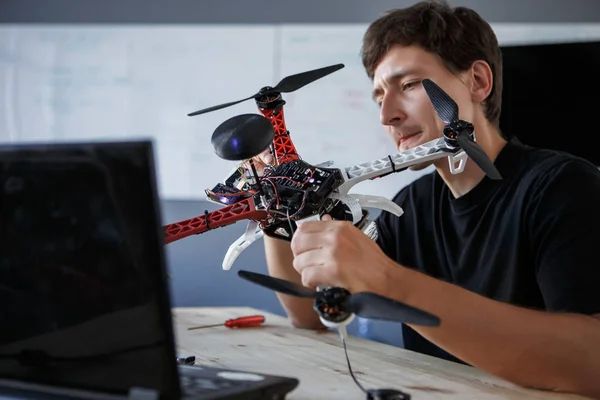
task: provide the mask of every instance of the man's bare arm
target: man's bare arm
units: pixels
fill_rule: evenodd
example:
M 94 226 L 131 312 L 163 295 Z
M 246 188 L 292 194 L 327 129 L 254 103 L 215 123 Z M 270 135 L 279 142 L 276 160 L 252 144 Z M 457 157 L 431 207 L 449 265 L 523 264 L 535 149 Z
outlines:
M 517 384 L 527 387 L 580 394 L 600 399 L 600 380 L 597 375 L 600 370 L 600 314 L 590 316 L 575 314 L 545 312 L 517 307 L 489 299 L 451 284 L 440 281 L 415 271 L 394 264 L 388 271 L 387 283 L 382 286 L 381 294 L 420 308 L 439 316 L 442 322 L 440 327 L 411 326 L 427 339 L 470 364 L 485 371 Z
M 291 250 L 289 242 L 269 237 L 265 235 L 265 250 L 268 269 L 271 276 L 294 282 L 301 285 L 301 277 L 293 267 L 293 254 Z M 278 293 L 276 294 L 286 313 L 294 326 L 307 329 L 323 329 L 325 328 L 320 321 L 317 313 L 313 308 L 313 299 L 300 298 Z
M 293 269 L 293 255 L 289 242 L 264 235 L 265 249 L 265 253 L 268 270 L 271 276 L 301 284 L 301 276 Z M 276 292 L 277 297 L 293 325 L 299 328 L 312 329 L 318 329 L 325 328 L 321 323 L 316 312 L 313 308 L 313 300 L 300 298 L 281 294 Z M 274 159 L 269 148 L 260 154 L 254 157 L 254 164 L 258 174 L 262 176 L 265 167 L 272 164 Z

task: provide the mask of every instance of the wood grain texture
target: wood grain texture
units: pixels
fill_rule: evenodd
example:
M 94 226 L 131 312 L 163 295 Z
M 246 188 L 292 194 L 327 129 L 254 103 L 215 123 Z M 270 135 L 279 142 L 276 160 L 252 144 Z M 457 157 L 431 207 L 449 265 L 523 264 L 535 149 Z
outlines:
M 337 333 L 332 331 L 319 332 L 294 328 L 286 318 L 247 307 L 173 308 L 173 319 L 178 352 L 195 355 L 198 364 L 242 370 L 251 372 L 295 377 L 300 380 L 299 386 L 288 396 L 289 400 L 327 399 L 364 400 L 366 396 L 355 384 L 349 374 L 342 344 Z M 471 367 L 450 362 L 381 343 L 352 336 L 347 341 L 349 358 L 356 377 L 365 388 L 394 388 L 410 393 L 413 400 L 446 399 L 537 399 L 542 400 L 565 399 L 585 399 L 580 396 L 526 389 L 502 380 Z M 187 330 L 192 326 L 221 323 L 228 319 L 252 314 L 262 314 L 267 319 L 262 327 L 230 329 L 223 326 L 196 330 Z

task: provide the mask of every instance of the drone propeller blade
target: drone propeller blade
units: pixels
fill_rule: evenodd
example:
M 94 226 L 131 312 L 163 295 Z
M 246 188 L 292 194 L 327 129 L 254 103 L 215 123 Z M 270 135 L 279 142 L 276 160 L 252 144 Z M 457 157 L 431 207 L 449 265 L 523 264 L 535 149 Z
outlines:
M 219 105 L 213 106 L 197 111 L 187 114 L 189 116 L 194 116 L 213 111 L 228 107 L 256 97 L 259 95 L 255 93 L 255 95 L 239 100 L 231 102 L 225 103 Z
M 243 99 L 210 107 L 187 114 L 189 116 L 194 116 L 232 106 L 247 100 L 267 95 L 278 93 L 287 93 L 295 91 L 306 85 L 326 76 L 344 67 L 344 64 L 336 64 L 333 65 L 292 75 L 285 77 L 273 88 L 265 88 L 259 92 Z
M 422 83 L 440 119 L 455 129 L 455 123 L 458 122 L 459 114 L 458 106 L 454 100 L 442 89 L 432 81 L 428 79 L 424 79 Z M 456 129 L 456 139 L 459 145 L 466 153 L 482 170 L 486 175 L 492 179 L 502 179 L 499 172 L 482 148 L 472 139 L 466 130 Z
M 330 66 L 308 71 L 285 77 L 272 89 L 268 92 L 287 93 L 295 91 L 304 86 L 324 77 L 344 67 L 344 64 L 337 64 Z
M 369 292 L 362 292 L 351 295 L 347 300 L 349 309 L 360 317 L 383 320 L 419 325 L 430 326 L 438 326 L 441 320 L 436 316 L 419 309 L 391 299 Z
M 448 124 L 458 119 L 458 106 L 452 98 L 436 84 L 432 81 L 428 79 L 424 79 L 422 82 L 427 94 L 431 101 L 436 112 L 442 121 Z
M 238 271 L 238 276 L 249 281 L 278 292 L 298 297 L 311 298 L 316 298 L 320 293 L 292 282 L 262 274 L 243 270 Z
M 492 179 L 498 180 L 502 178 L 499 172 L 482 148 L 473 141 L 466 132 L 458 133 L 457 140 L 459 145 L 467 154 L 481 169 L 486 175 Z

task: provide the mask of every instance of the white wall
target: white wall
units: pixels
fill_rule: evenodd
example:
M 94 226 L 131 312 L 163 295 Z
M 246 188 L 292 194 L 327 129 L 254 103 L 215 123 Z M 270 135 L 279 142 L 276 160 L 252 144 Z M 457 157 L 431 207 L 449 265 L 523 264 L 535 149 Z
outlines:
M 383 157 L 396 151 L 379 124 L 377 108 L 370 99 L 370 83 L 360 63 L 359 50 L 366 24 L 311 25 L 307 24 L 259 25 L 81 25 L 75 24 L 29 25 L 9 24 L 0 26 L 0 140 L 13 142 L 39 141 L 124 140 L 149 137 L 155 142 L 160 193 L 162 199 L 193 200 L 204 199 L 204 189 L 211 188 L 231 171 L 235 163 L 217 158 L 210 143 L 212 132 L 224 120 L 241 113 L 256 113 L 255 104 L 250 101 L 219 111 L 190 118 L 186 114 L 197 109 L 246 97 L 256 92 L 263 86 L 275 85 L 283 76 L 342 62 L 345 68 L 284 97 L 287 102 L 285 113 L 288 128 L 300 154 L 306 162 L 316 163 L 332 160 L 342 167 Z M 600 24 L 515 24 L 499 23 L 493 25 L 501 44 L 534 43 L 600 39 Z M 378 180 L 360 183 L 353 191 L 391 197 L 400 188 L 421 174 L 408 171 Z

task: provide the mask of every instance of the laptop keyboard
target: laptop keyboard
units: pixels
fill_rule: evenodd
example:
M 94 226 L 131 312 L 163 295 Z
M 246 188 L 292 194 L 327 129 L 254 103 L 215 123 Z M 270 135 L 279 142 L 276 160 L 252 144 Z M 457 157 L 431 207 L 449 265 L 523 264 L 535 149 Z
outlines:
M 180 376 L 181 388 L 184 394 L 189 395 L 193 395 L 237 387 L 241 386 L 243 384 L 240 382 L 217 378 L 208 378 L 189 376 Z

